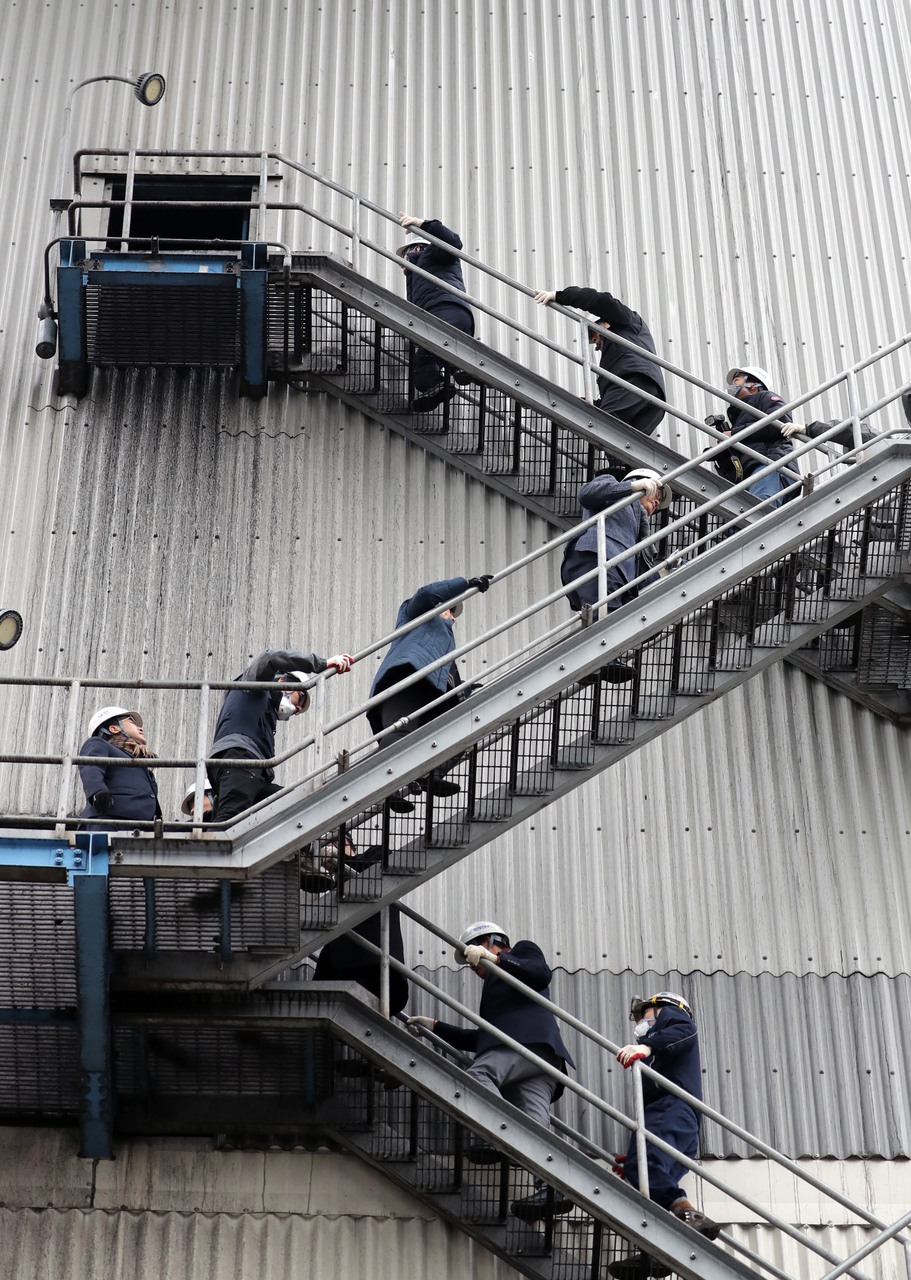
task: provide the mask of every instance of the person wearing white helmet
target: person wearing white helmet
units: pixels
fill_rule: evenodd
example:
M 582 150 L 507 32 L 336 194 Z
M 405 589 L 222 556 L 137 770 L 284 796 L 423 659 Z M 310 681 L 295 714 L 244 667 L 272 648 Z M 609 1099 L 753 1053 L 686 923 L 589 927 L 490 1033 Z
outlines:
M 281 683 L 285 681 L 306 682 L 312 674 L 332 668 L 340 674 L 350 671 L 353 660 L 347 653 L 327 658 L 281 649 L 266 649 L 236 679 L 240 681 L 276 681 L 274 690 L 230 690 L 226 693 L 216 725 L 210 758 L 246 758 L 251 762 L 249 767 L 210 764 L 208 770 L 215 792 L 216 821 L 227 821 L 280 789 L 274 782 L 273 768 L 256 763 L 274 756 L 276 724 L 280 720 L 286 720 L 307 710 L 311 699 L 307 690 L 282 691 Z
M 601 472 L 580 488 L 578 498 L 582 511 L 582 519 L 586 519 L 635 494 L 640 498 L 638 502 L 629 503 L 605 517 L 605 535 L 606 555 L 610 559 L 628 550 L 650 534 L 650 517 L 668 506 L 673 495 L 670 486 L 663 482 L 658 472 L 647 468 L 629 470 L 621 481 L 609 472 Z M 608 613 L 635 598 L 643 588 L 659 578 L 657 572 L 635 587 L 627 584 L 651 567 L 651 554 L 648 549 L 622 560 L 607 571 L 607 592 L 623 591 L 606 605 Z M 561 579 L 565 586 L 597 567 L 597 526 L 593 525 L 565 544 L 561 568 Z M 579 613 L 584 606 L 594 606 L 600 596 L 597 576 L 569 592 L 567 598 L 570 608 Z M 620 664 L 611 664 L 608 677 L 614 684 L 633 678 L 633 670 Z
M 110 762 L 122 759 L 154 759 L 154 755 L 147 746 L 142 716 L 138 712 L 116 704 L 98 709 L 91 718 L 88 727 L 88 737 L 80 749 L 80 755 L 96 758 L 97 763 L 79 766 L 80 779 L 88 802 L 79 816 L 85 819 L 112 819 L 136 821 L 152 821 L 161 816 L 155 778 L 149 768 L 119 766 Z M 114 830 L 94 821 L 86 825 L 89 830 Z
M 702 1079 L 698 1033 L 688 1001 L 678 992 L 660 991 L 653 995 L 632 997 L 629 1018 L 635 1025 L 635 1041 L 623 1046 L 616 1057 L 625 1069 L 640 1061 L 696 1098 L 702 1100 Z M 665 1090 L 658 1083 L 643 1074 L 642 1085 L 646 1128 L 694 1161 L 698 1151 L 700 1114 L 688 1103 Z M 649 1142 L 647 1154 L 650 1199 L 711 1240 L 717 1237 L 721 1227 L 695 1208 L 679 1184 L 687 1166 Z M 607 1267 L 614 1280 L 633 1280 L 637 1277 L 669 1275 L 671 1270 L 643 1253 L 635 1252 Z M 623 1177 L 638 1189 L 638 1159 L 634 1132 L 623 1165 Z
M 209 778 L 205 776 L 204 783 L 202 810 L 202 821 L 206 823 L 214 820 L 214 791 Z M 192 820 L 194 809 L 196 790 L 196 784 L 192 783 L 186 791 L 181 804 L 181 813 Z
M 474 314 L 468 302 L 403 266 L 406 274 L 406 294 L 409 301 L 470 336 L 475 333 Z M 446 366 L 438 357 L 417 346 L 413 354 L 412 375 L 414 394 L 409 407 L 416 412 L 427 412 L 437 407 L 456 393 L 456 388 L 446 381 Z M 400 247 L 396 252 L 403 262 L 419 268 L 461 292 L 465 291 L 460 258 L 422 239 L 417 238 Z M 409 235 L 418 236 L 423 230 L 461 251 L 463 246 L 459 235 L 435 219 L 424 219 L 402 212 L 399 222 Z M 471 380 L 457 371 L 453 379 L 459 383 Z
M 743 442 L 762 457 L 758 459 L 746 454 L 735 445 L 715 456 L 714 465 L 719 474 L 733 483 L 740 482 L 770 463 L 784 459 L 792 452 L 794 447 L 787 427 L 792 421 L 790 413 L 785 413 L 775 422 L 760 428 L 746 437 Z M 765 370 L 756 366 L 731 367 L 726 373 L 726 390 L 745 406 L 749 406 L 765 415 L 775 412 L 785 403 L 781 395 L 770 389 L 770 376 Z M 783 500 L 785 491 L 795 481 L 780 471 L 773 471 L 750 485 L 747 491 L 760 499 L 775 499 L 769 505 L 776 508 Z M 720 414 L 706 420 L 728 436 L 743 430 L 758 419 L 739 405 L 728 405 L 726 427 Z
M 538 944 L 524 939 L 512 945 L 504 928 L 493 921 L 477 921 L 462 931 L 455 954 L 458 962 L 470 966 L 483 982 L 479 1016 L 562 1072 L 575 1065 L 563 1041 L 554 1015 L 496 976 L 498 967 L 549 1000 L 552 972 Z M 564 1088 L 554 1078 L 538 1070 L 534 1063 L 502 1044 L 496 1036 L 482 1029 L 464 1028 L 419 1015 L 407 1019 L 407 1025 L 418 1033 L 421 1027 L 431 1031 L 453 1047 L 476 1055 L 467 1073 L 541 1124 L 549 1126 L 551 1104 L 561 1096 Z M 512 1214 L 529 1223 L 552 1214 L 569 1214 L 573 1203 L 556 1191 L 550 1204 L 548 1187 L 536 1180 L 536 1191 L 511 1205 Z M 476 1163 L 498 1163 L 502 1156 L 496 1149 L 485 1144 L 468 1149 L 467 1158 Z

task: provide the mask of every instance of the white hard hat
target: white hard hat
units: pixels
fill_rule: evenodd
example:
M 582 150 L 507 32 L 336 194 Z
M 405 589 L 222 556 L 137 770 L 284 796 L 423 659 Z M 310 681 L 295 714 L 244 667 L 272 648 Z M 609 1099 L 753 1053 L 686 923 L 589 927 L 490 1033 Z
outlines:
M 479 921 L 468 926 L 459 936 L 459 944 L 454 953 L 456 961 L 461 964 L 465 962 L 464 957 L 464 947 L 485 938 L 489 938 L 498 942 L 505 947 L 509 947 L 509 939 L 505 929 L 497 923 L 490 921 Z
M 679 1008 L 692 1018 L 692 1009 L 687 1000 L 680 993 L 665 991 L 661 991 L 649 997 L 634 996 L 631 1002 L 630 1021 L 639 1021 L 647 1007 L 672 1007 Z
M 91 718 L 88 728 L 89 736 L 94 736 L 100 728 L 107 726 L 114 721 L 118 721 L 124 718 L 131 718 L 139 727 L 143 727 L 143 721 L 141 716 L 137 711 L 128 709 L 121 706 L 107 706 L 98 710 Z
M 768 390 L 770 386 L 770 375 L 763 369 L 757 366 L 751 366 L 744 365 L 733 367 L 727 371 L 726 382 L 729 384 L 733 382 L 738 373 L 746 374 L 751 380 L 761 384 L 764 389 Z
M 649 479 L 660 485 L 658 510 L 663 510 L 669 505 L 673 495 L 670 485 L 664 481 L 658 472 L 650 468 L 636 468 L 627 472 L 624 478 L 624 482 L 630 482 L 636 479 Z
M 180 806 L 181 812 L 187 816 L 191 816 L 196 792 L 196 784 L 192 783 L 188 788 L 184 796 Z M 213 787 L 207 775 L 204 779 L 204 785 L 203 789 L 204 793 L 213 792 Z
M 296 670 L 284 673 L 284 679 L 304 683 L 311 679 L 313 673 Z M 309 690 L 305 690 L 294 691 L 303 694 L 302 711 L 308 710 L 311 703 L 311 696 Z

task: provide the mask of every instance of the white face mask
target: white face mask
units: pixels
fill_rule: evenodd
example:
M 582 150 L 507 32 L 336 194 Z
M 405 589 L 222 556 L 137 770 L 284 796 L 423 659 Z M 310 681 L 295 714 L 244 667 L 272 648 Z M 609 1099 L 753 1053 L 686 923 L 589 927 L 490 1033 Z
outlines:
M 644 1018 L 636 1024 L 634 1028 L 634 1035 L 637 1040 L 641 1040 L 647 1035 L 655 1023 Z
M 277 716 L 278 720 L 288 720 L 297 714 L 298 709 L 288 693 L 282 695 L 281 701 L 277 710 Z

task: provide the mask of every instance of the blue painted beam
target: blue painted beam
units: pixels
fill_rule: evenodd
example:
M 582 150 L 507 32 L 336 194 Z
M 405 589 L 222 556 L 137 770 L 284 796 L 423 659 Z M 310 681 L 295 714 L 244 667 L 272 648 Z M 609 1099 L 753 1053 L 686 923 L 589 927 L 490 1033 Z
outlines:
M 75 846 L 60 840 L 26 836 L 0 837 L 0 880 L 73 884 L 77 876 L 94 876 L 107 877 L 109 865 L 108 837 L 105 833 L 77 833 Z
M 77 874 L 73 880 L 77 957 L 78 1021 L 79 1028 L 81 1156 L 88 1158 L 111 1158 L 113 1154 L 112 1130 L 113 1120 L 109 990 L 110 962 L 108 938 L 108 881 L 105 873 Z M 92 835 L 86 837 L 90 844 L 99 837 Z

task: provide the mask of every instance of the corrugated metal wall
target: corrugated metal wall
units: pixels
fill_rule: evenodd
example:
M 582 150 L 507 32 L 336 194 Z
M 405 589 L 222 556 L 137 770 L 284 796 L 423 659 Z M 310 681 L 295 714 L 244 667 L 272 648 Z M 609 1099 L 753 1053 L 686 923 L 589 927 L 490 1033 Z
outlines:
M 20 3 L 5 6 L 0 61 L 3 270 L 0 280 L 0 602 L 25 614 L 24 640 L 0 660 L 0 673 L 230 678 L 267 641 L 327 650 L 361 646 L 390 625 L 397 602 L 421 580 L 497 568 L 548 537 L 546 527 L 446 466 L 339 407 L 277 390 L 264 402 L 239 401 L 226 381 L 201 375 L 98 375 L 78 406 L 55 398 L 50 371 L 32 352 L 67 89 L 88 75 L 162 68 L 170 85 L 161 107 L 144 111 L 121 84 L 91 85 L 75 97 L 71 139 L 74 146 L 280 149 L 391 209 L 442 217 L 461 230 L 468 250 L 532 287 L 590 283 L 611 288 L 647 316 L 663 354 L 717 383 L 731 359 L 764 363 L 792 394 L 908 330 L 910 11 L 887 0 L 824 8 L 813 1 L 551 0 L 490 6 L 477 0 L 337 4 L 174 0 L 166 5 Z M 902 908 L 909 890 L 908 736 L 793 670 L 772 670 L 416 894 L 416 905 L 457 929 L 463 914 L 500 916 L 571 970 L 748 974 L 908 974 L 911 942 Z M 4 750 L 57 748 L 63 699 L 39 693 L 0 700 Z M 193 741 L 190 716 L 175 698 L 144 698 L 157 750 L 182 750 Z M 468 284 L 494 306 L 563 339 L 570 328 L 473 272 Z M 4 812 L 55 805 L 56 783 L 4 770 L 0 798 Z M 348 252 L 348 242 L 290 215 L 277 229 L 295 247 Z M 806 1018 L 854 1017 L 847 990 L 814 998 Z M 492 620 L 523 604 L 515 589 L 486 597 L 474 617 Z M 368 671 L 332 685 L 333 709 L 366 694 Z M 525 359 L 530 347 L 483 319 L 480 334 Z M 672 379 L 670 396 L 700 418 L 710 404 Z M 312 184 L 284 178 L 282 196 L 316 201 Z M 662 435 L 689 452 L 700 446 L 668 419 Z M 367 230 L 393 248 L 396 229 L 373 218 Z M 879 383 L 908 379 L 907 362 L 897 356 Z M 536 591 L 557 581 L 554 565 L 541 568 Z M 335 197 L 319 207 L 341 219 L 348 207 Z M 376 264 L 378 278 L 400 288 L 393 269 Z M 175 778 L 163 790 L 172 806 L 181 788 Z M 833 396 L 813 410 L 836 412 Z

